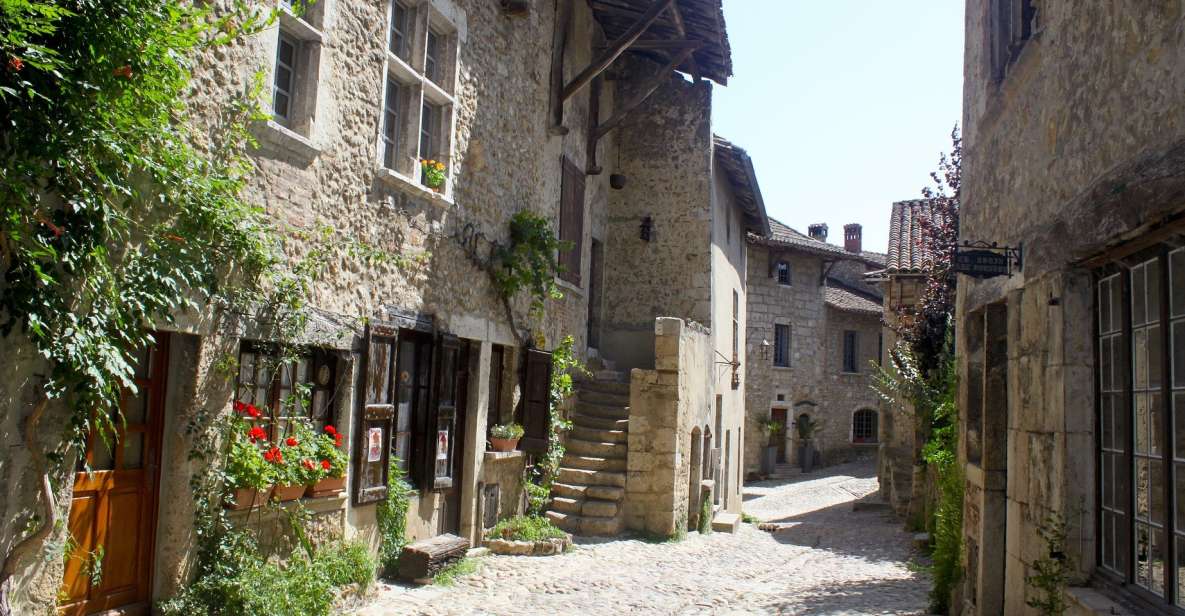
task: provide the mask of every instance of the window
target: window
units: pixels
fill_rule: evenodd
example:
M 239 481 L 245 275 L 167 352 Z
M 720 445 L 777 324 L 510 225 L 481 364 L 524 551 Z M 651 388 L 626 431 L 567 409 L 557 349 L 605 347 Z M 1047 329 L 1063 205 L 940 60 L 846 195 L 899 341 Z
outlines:
M 401 92 L 401 87 L 398 81 L 388 75 L 384 103 L 383 136 L 383 166 L 390 169 L 394 169 L 399 147 L 399 136 L 400 132 L 399 119 L 399 112 Z
M 281 30 L 278 39 L 276 62 L 273 87 L 273 114 L 277 121 L 286 124 L 291 120 L 292 112 L 292 102 L 295 86 L 298 53 L 301 43 Z
M 998 81 L 1004 78 L 1011 63 L 1015 62 L 1026 42 L 1032 37 L 1037 14 L 1032 0 L 993 0 L 988 22 L 991 34 L 989 54 L 991 62 L 992 75 Z
M 850 330 L 843 331 L 843 372 L 848 373 L 855 373 L 859 371 L 857 366 L 858 348 L 858 333 Z
M 862 409 L 857 411 L 853 414 L 852 425 L 852 443 L 876 443 L 878 431 L 878 417 L 876 411 L 868 409 Z
M 774 329 L 774 336 L 775 340 L 774 349 L 774 365 L 780 367 L 790 367 L 790 325 L 786 324 L 775 324 Z
M 791 284 L 791 273 L 789 264 L 785 261 L 779 261 L 776 265 L 776 277 L 778 284 L 787 286 Z
M 559 233 L 559 241 L 570 243 L 568 249 L 559 251 L 560 278 L 577 286 L 581 285 L 581 269 L 584 211 L 584 194 L 585 190 L 584 173 L 579 167 L 565 157 L 562 161 L 562 176 Z
M 1132 584 L 1165 602 L 1185 607 L 1185 577 L 1180 572 L 1185 560 L 1185 486 L 1177 485 L 1185 479 L 1185 443 L 1180 426 L 1185 424 L 1185 250 L 1159 246 L 1138 254 L 1126 263 L 1111 265 L 1100 271 L 1096 279 L 1098 421 L 1099 429 L 1099 561 L 1102 569 L 1125 584 Z
M 241 345 L 235 401 L 256 406 L 264 414 L 258 422 L 269 430 L 269 440 L 277 441 L 290 434 L 292 421 L 296 419 L 308 419 L 315 431 L 320 432 L 324 426 L 333 423 L 332 412 L 336 365 L 333 356 L 323 351 L 307 351 L 292 359 L 282 360 L 274 347 L 262 343 L 245 342 Z M 307 387 L 307 395 L 301 395 L 301 386 Z
M 388 4 L 388 27 L 385 64 L 387 80 L 381 105 L 380 129 L 376 145 L 379 167 L 392 173 L 380 173 L 379 177 L 398 183 L 428 186 L 420 161 L 431 160 L 444 164 L 444 186 L 430 188 L 446 195 L 451 195 L 453 128 L 458 35 L 456 26 L 445 17 L 446 13 L 463 21 L 464 15 L 438 9 L 436 0 L 411 1 L 391 0 Z

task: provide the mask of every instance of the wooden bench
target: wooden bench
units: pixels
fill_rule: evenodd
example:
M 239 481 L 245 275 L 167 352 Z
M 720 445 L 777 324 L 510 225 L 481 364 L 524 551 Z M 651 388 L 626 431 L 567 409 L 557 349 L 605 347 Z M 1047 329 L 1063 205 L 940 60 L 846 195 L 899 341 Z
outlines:
M 399 578 L 422 584 L 431 583 L 433 578 L 439 571 L 463 558 L 470 547 L 468 540 L 451 534 L 443 534 L 429 539 L 418 541 L 405 547 L 401 553 L 398 564 Z

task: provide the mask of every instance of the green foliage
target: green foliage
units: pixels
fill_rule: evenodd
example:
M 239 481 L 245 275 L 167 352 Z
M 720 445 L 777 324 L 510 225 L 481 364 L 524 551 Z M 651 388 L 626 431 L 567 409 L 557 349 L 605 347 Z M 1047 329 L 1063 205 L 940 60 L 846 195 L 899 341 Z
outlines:
M 745 512 L 741 513 L 743 523 L 756 524 L 761 523 L 761 520 L 755 516 Z
M 348 584 L 357 584 L 363 593 L 372 585 L 376 578 L 377 563 L 366 544 L 356 541 L 343 543 L 332 543 L 317 551 L 313 560 L 314 564 L 324 572 L 331 586 L 344 586 Z
M 520 210 L 510 220 L 510 242 L 508 246 L 500 246 L 495 249 L 493 275 L 495 283 L 504 297 L 511 298 L 524 289 L 531 293 L 531 306 L 533 313 L 542 311 L 546 299 L 558 299 L 562 297 L 554 278 L 561 270 L 556 257 L 558 251 L 571 249 L 571 243 L 559 241 L 552 230 L 550 221 L 527 210 Z
M 397 569 L 398 560 L 402 550 L 407 545 L 406 532 L 406 517 L 410 504 L 409 497 L 414 488 L 406 481 L 397 459 L 391 459 L 388 473 L 388 489 L 386 499 L 378 503 L 376 511 L 377 525 L 380 538 L 379 555 L 378 562 L 384 575 L 394 575 Z
M 442 586 L 452 586 L 459 578 L 474 574 L 479 570 L 480 566 L 477 560 L 469 557 L 464 557 L 440 570 L 433 578 L 433 583 Z
M 1051 512 L 1038 532 L 1046 544 L 1047 555 L 1033 562 L 1034 575 L 1026 576 L 1026 584 L 1040 593 L 1040 596 L 1033 596 L 1026 599 L 1026 605 L 1038 610 L 1045 616 L 1059 616 L 1067 611 L 1069 607 L 1065 597 L 1065 591 L 1074 567 L 1071 559 L 1066 553 L 1067 522 L 1058 512 Z
M 707 535 L 712 533 L 712 505 L 710 497 L 702 499 L 698 521 L 698 532 L 702 535 Z
M 421 163 L 423 182 L 428 188 L 437 189 L 444 185 L 446 177 L 446 170 L 445 165 L 441 162 L 433 160 L 422 160 Z
M 493 438 L 504 439 L 508 439 L 512 440 L 521 438 L 525 432 L 522 425 L 514 423 L 508 424 L 499 424 L 494 426 L 490 429 L 490 433 Z
M 811 439 L 815 433 L 821 426 L 821 422 L 809 416 L 805 416 L 796 420 L 795 425 L 800 439 L 804 440 Z
M 342 444 L 342 440 L 334 428 L 334 433 L 325 433 L 316 437 L 313 451 L 314 459 L 318 464 L 319 474 L 317 479 L 344 477 L 348 463 L 348 459 Z M 324 462 L 329 462 L 329 469 L 324 469 Z M 326 429 L 332 429 L 332 426 L 327 426 Z
M 546 517 L 534 515 L 518 516 L 500 521 L 486 533 L 486 537 L 523 541 L 540 541 L 550 539 L 561 539 L 566 537 L 566 533 L 552 524 Z
M 526 469 L 524 485 L 528 500 L 528 515 L 543 515 L 543 510 L 550 498 L 551 488 L 558 473 L 565 450 L 563 443 L 563 433 L 571 429 L 572 422 L 564 418 L 562 411 L 564 403 L 575 391 L 573 373 L 581 373 L 586 371 L 583 365 L 573 354 L 574 340 L 570 335 L 564 337 L 552 353 L 552 369 L 549 387 L 549 425 L 547 450 L 534 466 Z
M 228 478 L 228 487 L 235 489 L 264 489 L 276 482 L 275 466 L 264 459 L 259 445 L 251 441 L 250 432 L 253 427 L 238 417 L 233 417 L 231 424 L 230 439 L 231 443 L 225 471 Z

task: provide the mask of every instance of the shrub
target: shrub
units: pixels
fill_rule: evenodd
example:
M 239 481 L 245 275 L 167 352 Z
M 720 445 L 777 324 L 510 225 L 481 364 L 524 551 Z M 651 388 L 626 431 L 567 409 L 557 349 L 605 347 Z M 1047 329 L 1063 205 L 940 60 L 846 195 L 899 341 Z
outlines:
M 524 541 L 538 541 L 550 539 L 560 539 L 566 537 L 566 533 L 554 525 L 547 518 L 540 516 L 517 516 L 499 522 L 487 532 L 487 537 Z
M 492 427 L 490 433 L 493 438 L 504 439 L 508 439 L 512 440 L 521 438 L 525 432 L 524 428 L 520 424 L 514 423 L 508 424 L 499 424 Z
M 397 459 L 392 459 L 389 466 L 387 499 L 377 504 L 376 516 L 380 539 L 379 554 L 379 564 L 383 575 L 392 575 L 396 570 L 399 557 L 406 544 L 406 517 L 409 507 L 409 497 L 412 487 L 405 480 Z
M 360 590 L 365 591 L 375 581 L 377 564 L 366 544 L 356 541 L 341 543 L 333 543 L 318 550 L 314 558 L 314 563 L 327 577 L 328 582 L 333 586 L 342 586 L 354 583 L 359 585 Z
M 433 580 L 435 584 L 443 586 L 451 586 L 460 578 L 474 573 L 478 570 L 479 566 L 478 562 L 474 559 L 466 557 L 457 561 L 441 570 L 434 576 Z
M 230 437 L 231 443 L 226 470 L 231 489 L 264 489 L 271 485 L 275 478 L 274 467 L 264 459 L 259 445 L 266 443 L 266 432 L 257 426 L 249 426 L 246 422 L 237 418 L 232 420 Z

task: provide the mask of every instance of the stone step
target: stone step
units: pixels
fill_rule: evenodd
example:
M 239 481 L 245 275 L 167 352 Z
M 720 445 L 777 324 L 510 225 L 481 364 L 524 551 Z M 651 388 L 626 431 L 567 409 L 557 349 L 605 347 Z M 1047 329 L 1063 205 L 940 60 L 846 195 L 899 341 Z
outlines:
M 629 419 L 629 411 L 627 407 L 587 402 L 585 401 L 577 401 L 574 405 L 574 412 L 588 416 L 615 419 Z
M 576 413 L 571 418 L 575 427 L 589 428 L 607 430 L 628 431 L 629 419 L 617 419 L 585 415 Z
M 601 517 L 579 516 L 552 511 L 548 511 L 545 515 L 555 525 L 572 534 L 590 536 L 611 536 L 619 534 L 624 528 L 624 520 L 620 517 Z
M 551 509 L 562 513 L 579 514 L 581 513 L 584 501 L 581 497 L 580 499 L 565 497 L 553 497 L 551 505 Z
M 741 515 L 724 512 L 718 512 L 712 520 L 712 530 L 718 532 L 735 533 L 739 528 L 741 521 Z
M 627 444 L 619 443 L 590 441 L 574 438 L 568 438 L 566 445 L 567 452 L 575 455 L 610 458 L 626 458 L 628 451 Z
M 570 485 L 583 486 L 600 486 L 624 488 L 626 484 L 626 473 L 620 472 L 599 471 L 586 469 L 560 467 L 557 478 L 559 482 Z
M 628 442 L 628 432 L 625 430 L 611 430 L 579 426 L 574 426 L 568 433 L 571 438 L 602 443 L 619 443 L 624 444 Z
M 577 396 L 577 400 L 591 403 L 624 406 L 628 406 L 630 402 L 628 390 L 624 393 L 609 392 L 600 390 L 582 389 L 578 389 Z
M 584 501 L 580 511 L 582 515 L 588 517 L 614 517 L 618 515 L 620 506 L 619 503 L 612 501 L 590 499 Z
M 553 493 L 559 496 L 576 499 L 581 498 L 620 502 L 624 497 L 625 490 L 621 487 L 601 485 L 582 485 L 559 483 L 553 483 Z
M 564 455 L 561 461 L 562 467 L 600 471 L 608 471 L 623 472 L 627 469 L 626 458 L 607 458 L 603 457 L 574 455 L 569 453 Z

